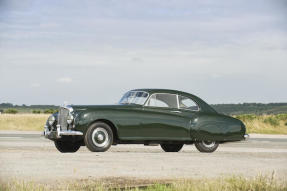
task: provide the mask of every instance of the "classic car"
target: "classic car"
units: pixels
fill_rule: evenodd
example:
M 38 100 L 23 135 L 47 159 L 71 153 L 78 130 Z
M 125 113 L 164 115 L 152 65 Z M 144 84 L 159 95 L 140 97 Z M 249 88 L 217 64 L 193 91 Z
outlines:
M 181 150 L 184 144 L 188 145 L 193 144 L 201 152 L 212 152 L 216 150 L 220 143 L 244 140 L 248 138 L 245 126 L 240 120 L 219 113 L 197 96 L 180 91 L 163 89 L 137 89 L 126 92 L 117 105 L 73 105 L 60 107 L 58 112 L 51 115 L 48 119 L 44 128 L 44 136 L 54 142 L 57 149 L 61 152 L 75 152 L 82 146 L 86 146 L 91 152 L 103 152 L 108 150 L 111 145 L 124 144 L 138 144 L 151 145 L 158 144 L 166 152 L 177 152 Z

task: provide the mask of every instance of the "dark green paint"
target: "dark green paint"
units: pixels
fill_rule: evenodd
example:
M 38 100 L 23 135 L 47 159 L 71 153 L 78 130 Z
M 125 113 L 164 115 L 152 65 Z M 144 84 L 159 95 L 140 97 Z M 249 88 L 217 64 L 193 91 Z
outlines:
M 227 116 L 218 113 L 211 107 L 201 99 L 194 95 L 174 90 L 156 89 L 136 89 L 139 91 L 144 91 L 148 92 L 150 97 L 154 93 L 168 93 L 181 95 L 190 98 L 196 102 L 200 108 L 200 111 L 193 111 L 177 109 L 150 107 L 138 105 L 122 105 L 84 106 L 72 106 L 74 110 L 74 113 L 78 115 L 75 119 L 75 129 L 81 131 L 85 134 L 89 126 L 96 121 L 103 120 L 113 125 L 119 140 L 124 141 L 183 141 L 206 140 L 229 141 L 233 141 L 242 140 L 246 130 L 244 125 L 240 120 Z M 174 111 L 180 112 L 182 113 L 174 113 Z

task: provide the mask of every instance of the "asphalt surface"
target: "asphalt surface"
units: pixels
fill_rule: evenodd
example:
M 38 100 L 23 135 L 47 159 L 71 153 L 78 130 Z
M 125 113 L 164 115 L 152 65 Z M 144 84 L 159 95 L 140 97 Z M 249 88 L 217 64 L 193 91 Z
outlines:
M 252 135 L 248 141 L 221 144 L 217 150 L 213 153 L 201 153 L 197 151 L 193 145 L 185 145 L 179 153 L 164 153 L 159 146 L 127 145 L 122 145 L 112 146 L 109 151 L 102 153 L 93 153 L 83 147 L 76 153 L 69 153 L 63 154 L 58 152 L 54 146 L 53 142 L 46 139 L 40 136 L 40 132 L 18 132 L 0 131 L 0 180 L 5 181 L 9 179 L 21 179 L 45 182 L 80 179 L 94 179 L 110 177 L 123 177 L 145 179 L 167 179 L 190 178 L 213 177 L 233 175 L 254 176 L 261 174 L 271 175 L 274 171 L 275 176 L 283 179 L 287 179 L 287 136 L 261 135 Z

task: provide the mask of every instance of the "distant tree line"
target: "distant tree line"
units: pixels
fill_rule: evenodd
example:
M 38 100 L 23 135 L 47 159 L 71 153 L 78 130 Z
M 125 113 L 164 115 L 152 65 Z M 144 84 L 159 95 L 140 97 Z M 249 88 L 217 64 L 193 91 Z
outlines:
M 11 103 L 0 103 L 0 108 L 22 108 L 37 109 L 56 109 L 60 106 L 52 105 L 29 105 L 29 106 L 24 104 L 20 105 L 15 105 Z
M 274 114 L 287 113 L 287 103 L 270 103 L 266 104 L 260 103 L 242 103 L 238 104 L 215 104 L 211 105 L 217 112 L 229 115 L 253 114 L 259 115 L 266 114 Z M 25 113 L 36 113 L 34 114 L 43 113 L 47 113 L 45 114 L 57 112 L 59 106 L 53 105 L 32 105 L 28 106 L 24 104 L 22 105 L 15 105 L 11 103 L 1 103 L 0 106 L 0 110 L 1 110 L 5 113 L 19 113 L 17 112 Z
M 50 114 L 54 113 L 58 111 L 57 109 L 48 109 L 44 110 L 43 111 L 41 110 L 32 110 L 32 113 L 37 114 L 43 113 L 46 114 Z
M 270 103 L 266 104 L 260 103 L 243 103 L 239 104 L 217 104 L 211 105 L 217 112 L 229 115 L 233 115 L 250 114 L 255 114 L 259 115 L 266 114 L 274 114 L 287 113 L 287 103 Z
M 0 112 L 3 113 L 13 114 L 20 113 L 31 113 L 38 114 L 42 113 L 47 114 L 54 113 L 58 111 L 58 107 L 60 106 L 50 105 L 32 105 L 28 106 L 24 104 L 22 105 L 15 105 L 11 103 L 1 103 L 0 106 Z
M 18 113 L 18 110 L 12 108 L 8 108 L 10 109 L 3 110 L 2 109 L 3 113 L 14 114 Z
M 42 114 L 40 113 L 47 114 L 51 114 L 56 112 L 59 110 L 53 109 L 47 109 L 45 110 L 32 110 L 32 113 L 35 114 Z M 11 108 L 7 108 L 9 109 L 1 110 L 0 109 L 0 113 L 13 114 L 17 114 L 19 111 L 17 109 Z M 27 112 L 25 113 L 29 113 L 31 112 Z M 21 112 L 24 113 L 26 112 Z

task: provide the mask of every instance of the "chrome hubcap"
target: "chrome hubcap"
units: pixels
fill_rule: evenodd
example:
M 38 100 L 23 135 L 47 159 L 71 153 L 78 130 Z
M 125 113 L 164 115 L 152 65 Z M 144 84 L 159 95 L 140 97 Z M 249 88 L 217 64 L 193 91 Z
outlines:
M 205 147 L 210 148 L 214 147 L 216 143 L 215 141 L 202 141 L 202 143 Z
M 102 134 L 98 134 L 97 139 L 99 141 L 103 141 L 104 140 L 104 136 Z
M 109 142 L 109 136 L 107 131 L 105 131 L 107 130 L 101 127 L 99 127 L 95 129 L 94 130 L 92 134 L 92 140 L 95 146 L 96 145 L 98 147 L 105 147 Z

